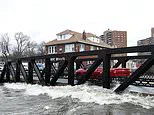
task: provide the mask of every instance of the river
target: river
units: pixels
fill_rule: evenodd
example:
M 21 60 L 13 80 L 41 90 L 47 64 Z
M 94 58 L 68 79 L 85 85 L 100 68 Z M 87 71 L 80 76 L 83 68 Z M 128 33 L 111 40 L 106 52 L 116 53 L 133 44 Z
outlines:
M 139 94 L 134 93 L 130 93 L 130 90 L 134 89 L 135 90 L 139 90 L 134 86 L 132 86 L 127 89 L 123 94 L 119 95 L 114 93 L 113 91 L 117 85 L 114 88 L 110 89 L 105 89 L 100 86 L 90 86 L 87 84 L 76 86 L 49 86 L 51 87 L 37 85 L 33 85 L 21 83 L 5 83 L 0 85 L 0 115 L 153 115 L 154 113 L 154 96 L 143 96 Z M 141 88 L 140 89 L 146 90 L 148 89 Z M 154 90 L 153 88 L 151 91 L 149 90 L 150 92 Z

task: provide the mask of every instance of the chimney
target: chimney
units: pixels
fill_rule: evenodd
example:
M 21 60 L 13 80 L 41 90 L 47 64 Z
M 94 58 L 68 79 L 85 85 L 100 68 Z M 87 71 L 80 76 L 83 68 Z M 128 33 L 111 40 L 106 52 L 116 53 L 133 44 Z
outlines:
M 86 40 L 86 36 L 85 29 L 82 34 L 82 39 Z

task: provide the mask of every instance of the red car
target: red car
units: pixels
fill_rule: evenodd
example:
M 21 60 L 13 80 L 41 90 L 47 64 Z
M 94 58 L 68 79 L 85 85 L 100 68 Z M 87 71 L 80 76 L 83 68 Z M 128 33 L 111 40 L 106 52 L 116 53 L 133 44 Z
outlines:
M 129 68 L 113 68 L 111 69 L 110 70 L 110 77 L 128 77 L 130 74 L 131 73 Z M 102 79 L 103 68 L 101 67 L 97 67 L 95 71 L 94 71 L 90 77 L 90 79 Z M 81 68 L 77 70 L 76 71 L 75 73 L 77 77 L 78 78 L 86 74 L 87 72 L 88 71 L 82 68 Z

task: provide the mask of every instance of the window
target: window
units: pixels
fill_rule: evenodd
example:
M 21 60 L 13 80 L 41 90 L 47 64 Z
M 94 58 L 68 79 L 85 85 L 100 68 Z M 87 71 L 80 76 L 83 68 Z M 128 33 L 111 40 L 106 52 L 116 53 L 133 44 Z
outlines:
M 89 37 L 86 39 L 90 39 L 88 40 L 98 43 L 100 43 L 100 39 L 99 39 L 96 37 Z
M 49 46 L 48 49 L 48 54 L 52 54 L 56 53 L 56 46 Z
M 73 36 L 69 34 L 62 34 L 64 35 L 59 35 L 57 36 L 57 40 L 65 40 L 70 38 L 71 37 Z
M 85 44 L 80 44 L 80 50 L 78 51 L 85 51 Z
M 52 53 L 51 52 L 51 46 L 49 46 L 48 49 L 48 54 Z
M 90 46 L 90 50 L 95 50 L 95 46 Z
M 75 51 L 74 48 L 75 47 L 74 44 L 69 44 L 65 45 L 65 52 L 74 52 Z

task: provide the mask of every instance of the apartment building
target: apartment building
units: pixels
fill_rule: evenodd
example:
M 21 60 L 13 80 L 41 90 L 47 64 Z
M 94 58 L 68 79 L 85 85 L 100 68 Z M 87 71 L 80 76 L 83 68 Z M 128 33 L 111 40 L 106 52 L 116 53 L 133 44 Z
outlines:
M 103 41 L 109 45 L 113 46 L 114 47 L 120 48 L 123 47 L 127 47 L 127 31 L 123 31 L 111 30 L 109 29 L 103 32 L 103 35 L 100 36 L 100 37 Z

